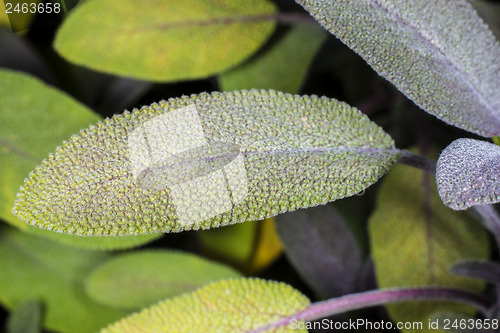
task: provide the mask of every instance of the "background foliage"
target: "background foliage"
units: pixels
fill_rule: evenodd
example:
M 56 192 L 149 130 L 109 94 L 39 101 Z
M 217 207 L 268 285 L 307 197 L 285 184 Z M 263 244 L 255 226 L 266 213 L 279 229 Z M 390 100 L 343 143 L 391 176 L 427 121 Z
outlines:
M 461 259 L 488 259 L 494 252 L 484 229 L 475 215 L 450 211 L 438 198 L 433 179 L 405 166 L 398 166 L 379 182 L 357 195 L 328 205 L 257 222 L 252 221 L 218 229 L 175 234 L 113 237 L 85 237 L 61 234 L 29 226 L 10 213 L 17 193 L 30 171 L 73 134 L 102 118 L 165 99 L 196 93 L 261 88 L 293 93 L 322 95 L 344 101 L 360 110 L 392 136 L 398 148 L 411 148 L 432 159 L 455 138 L 472 136 L 467 132 L 447 125 L 419 109 L 395 88 L 371 69 L 360 57 L 322 28 L 298 5 L 291 1 L 156 1 L 134 2 L 87 0 L 68 4 L 61 14 L 24 15 L 28 29 L 12 33 L 12 19 L 0 15 L 0 214 L 0 301 L 4 326 L 8 332 L 90 332 L 98 330 L 146 305 L 225 277 L 251 276 L 286 282 L 314 301 L 379 287 L 444 285 L 483 291 L 486 286 L 467 278 L 452 276 L 447 269 Z M 462 316 L 473 314 L 470 308 L 433 304 L 370 308 L 334 317 L 340 321 L 355 317 L 373 320 L 425 320 L 426 316 L 452 311 Z M 493 1 L 473 0 L 473 4 L 497 35 L 500 30 L 500 6 Z M 285 288 L 269 290 L 296 300 L 291 306 L 295 311 L 307 305 L 307 300 Z M 257 286 L 247 286 L 250 293 L 270 287 L 260 282 Z M 115 294 L 105 283 L 121 288 L 124 294 Z M 167 272 L 177 272 L 185 283 L 180 286 L 174 275 Z M 158 284 L 157 294 L 145 287 Z M 178 259 L 179 251 L 187 252 L 186 259 Z M 193 24 L 175 24 L 178 18 Z M 128 16 L 131 20 L 121 21 L 119 14 Z M 196 293 L 184 299 L 196 299 Z M 222 311 L 231 307 L 221 304 Z M 158 303 L 160 307 L 172 301 Z

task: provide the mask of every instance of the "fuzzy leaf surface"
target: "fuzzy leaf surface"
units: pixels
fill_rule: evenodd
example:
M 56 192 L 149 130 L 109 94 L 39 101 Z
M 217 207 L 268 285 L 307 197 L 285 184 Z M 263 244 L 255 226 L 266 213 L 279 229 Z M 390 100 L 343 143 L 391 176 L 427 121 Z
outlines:
M 362 265 L 361 251 L 349 227 L 337 211 L 330 204 L 305 210 L 301 210 L 276 216 L 278 233 L 284 244 L 286 255 L 295 268 L 313 290 L 323 297 L 338 297 L 356 291 L 357 281 Z
M 273 91 L 252 90 L 230 93 L 206 93 L 163 101 L 103 121 L 82 131 L 66 142 L 33 171 L 19 192 L 14 211 L 25 222 L 56 231 L 84 235 L 125 235 L 180 231 L 221 226 L 251 220 L 259 220 L 285 212 L 318 205 L 358 193 L 378 180 L 398 159 L 399 153 L 390 137 L 358 110 L 333 99 L 285 94 Z
M 194 290 L 210 282 L 228 278 L 237 278 L 241 276 L 238 272 L 227 266 L 207 260 L 192 254 L 169 251 L 138 251 L 117 256 L 97 267 L 87 278 L 85 284 L 87 294 L 100 303 L 111 307 L 137 309 L 150 305 L 157 301 Z
M 438 286 L 481 291 L 485 284 L 476 280 L 459 277 L 450 273 L 449 269 L 458 262 L 469 259 L 482 260 L 488 258 L 489 250 L 487 234 L 481 225 L 462 212 L 456 212 L 443 205 L 437 193 L 435 184 L 429 175 L 417 169 L 398 164 L 384 179 L 381 185 L 376 208 L 369 222 L 369 233 L 378 284 L 379 288 L 429 286 Z M 392 319 L 396 322 L 420 321 L 425 323 L 433 313 L 440 311 L 449 311 L 468 314 L 473 314 L 474 310 L 462 305 L 434 301 L 392 305 L 387 306 Z M 404 330 L 404 332 L 418 332 L 418 330 Z
M 171 299 L 166 300 L 123 319 L 103 329 L 100 333 L 137 332 L 155 332 L 159 333 L 168 332 L 245 332 L 262 327 L 303 310 L 309 306 L 309 299 L 288 285 L 283 283 L 258 279 L 230 279 L 212 283 L 193 292 Z M 293 332 L 298 331 L 287 326 L 278 332 Z
M 30 172 L 52 151 L 65 139 L 92 123 L 101 119 L 96 114 L 65 94 L 28 75 L 8 70 L 0 70 L 0 164 L 2 168 L 0 175 L 0 218 L 11 224 L 28 232 L 44 236 L 59 242 L 83 248 L 114 249 L 138 246 L 158 237 L 159 235 L 130 236 L 109 238 L 83 237 L 62 234 L 28 226 L 12 214 L 12 207 L 16 199 L 16 194 Z
M 421 0 L 417 1 L 395 0 L 295 0 L 300 4 L 328 30 L 361 56 L 382 76 L 391 82 L 410 99 L 421 108 L 448 123 L 483 136 L 500 135 L 500 84 L 498 78 L 500 71 L 500 45 L 486 25 L 466 0 Z
M 454 141 L 443 150 L 437 163 L 436 174 L 436 178 L 439 194 L 444 203 L 449 207 L 455 210 L 463 210 L 475 205 L 488 204 L 492 204 L 500 202 L 500 147 L 494 144 L 488 142 L 472 139 L 463 138 Z
M 90 0 L 78 6 L 64 22 L 57 34 L 54 47 L 63 57 L 76 64 L 86 66 L 98 71 L 152 81 L 171 81 L 204 78 L 232 67 L 253 54 L 267 39 L 274 30 L 275 22 L 269 17 L 277 11 L 275 5 L 267 0 L 238 1 L 216 0 L 197 1 L 155 0 L 124 2 L 119 0 L 103 1 Z

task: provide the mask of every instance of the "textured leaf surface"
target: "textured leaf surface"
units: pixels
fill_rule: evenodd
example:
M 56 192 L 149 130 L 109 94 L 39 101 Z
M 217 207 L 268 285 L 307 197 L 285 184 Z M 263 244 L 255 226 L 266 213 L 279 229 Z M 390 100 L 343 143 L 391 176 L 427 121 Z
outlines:
M 259 220 L 288 211 L 318 205 L 357 193 L 375 182 L 400 157 L 391 138 L 359 111 L 335 100 L 254 90 L 247 92 L 201 94 L 165 101 L 114 117 L 83 130 L 50 155 L 28 178 L 19 193 L 14 210 L 24 221 L 47 229 L 84 235 L 109 235 L 140 234 L 216 227 L 251 220 Z
M 490 204 L 500 202 L 500 147 L 494 144 L 488 142 L 471 139 L 459 139 L 454 141 L 443 150 L 438 161 L 436 171 L 436 178 L 439 194 L 444 203 L 449 207 L 456 210 L 463 210 L 475 205 L 482 204 Z
M 136 332 L 212 332 L 242 332 L 259 328 L 300 311 L 306 308 L 309 304 L 309 300 L 290 286 L 282 283 L 257 279 L 232 279 L 213 283 L 188 294 L 161 302 L 149 308 L 134 314 L 102 330 L 101 333 Z M 283 332 L 293 332 L 298 331 L 284 326 Z
M 157 301 L 194 290 L 210 282 L 228 278 L 236 278 L 241 276 L 238 272 L 227 266 L 213 262 L 207 260 L 192 254 L 178 252 L 160 251 L 141 251 L 115 257 L 96 268 L 86 279 L 86 292 L 94 299 L 101 303 L 112 307 L 138 309 L 152 304 Z
M 59 30 L 55 42 L 55 48 L 64 57 L 70 61 L 97 70 L 118 75 L 156 81 L 168 81 L 206 77 L 227 69 L 237 64 L 255 52 L 266 40 L 274 29 L 275 22 L 267 17 L 275 13 L 277 8 L 270 1 L 264 0 L 240 1 L 214 0 L 198 1 L 155 0 L 124 2 L 119 0 L 103 1 L 90 0 L 76 8 Z
M 7 333 L 41 333 L 41 328 L 42 306 L 38 301 L 31 300 L 27 300 L 19 305 L 11 312 L 7 322 Z
M 2 168 L 0 175 L 0 218 L 26 231 L 44 236 L 63 243 L 89 248 L 112 249 L 137 246 L 158 237 L 157 235 L 131 236 L 110 238 L 80 237 L 56 233 L 28 226 L 11 213 L 17 193 L 24 180 L 39 163 L 65 139 L 92 123 L 98 121 L 99 117 L 90 110 L 64 94 L 34 78 L 24 74 L 12 71 L 0 70 L 0 164 Z
M 408 97 L 423 109 L 448 123 L 484 136 L 500 135 L 500 84 L 498 78 L 500 71 L 500 47 L 494 36 L 469 3 L 464 0 L 421 0 L 414 2 L 403 0 L 343 0 L 339 1 L 321 0 L 295 0 L 303 6 L 327 29 L 360 55 L 380 74 L 391 82 Z
M 347 224 L 332 206 L 326 205 L 305 210 L 299 210 L 276 217 L 278 232 L 284 244 L 287 257 L 296 269 L 312 289 L 324 297 L 336 297 L 355 291 L 357 281 L 362 265 L 360 249 L 355 238 Z
M 288 32 L 268 50 L 266 50 L 252 59 L 245 63 L 218 76 L 221 90 L 228 91 L 257 88 L 258 89 L 273 89 L 290 93 L 298 93 L 305 77 L 310 64 L 318 50 L 326 38 L 327 33 L 319 27 L 307 25 L 298 25 L 290 28 Z
M 423 286 L 435 286 L 452 287 L 480 291 L 484 284 L 474 280 L 455 276 L 448 271 L 451 266 L 466 259 L 487 259 L 489 252 L 487 234 L 480 224 L 472 220 L 464 213 L 455 212 L 442 204 L 432 179 L 423 180 L 428 175 L 417 169 L 398 164 L 386 177 L 382 183 L 375 212 L 370 219 L 369 230 L 377 280 L 379 288 Z M 439 311 L 448 311 L 473 314 L 473 309 L 448 303 L 434 302 L 420 302 L 422 303 L 391 305 L 387 307 L 393 321 L 419 321 L 426 322 L 433 313 Z M 404 332 L 414 332 L 409 329 Z M 425 192 L 427 185 L 429 190 Z
M 52 242 L 44 238 L 30 235 L 11 228 L 4 227 L 0 229 L 0 253 L 1 263 L 0 286 L 0 302 L 8 309 L 14 308 L 25 301 L 35 299 L 40 301 L 43 305 L 43 325 L 48 329 L 60 332 L 75 333 L 84 333 L 93 332 L 107 324 L 129 313 L 127 311 L 117 310 L 99 304 L 88 297 L 84 292 L 83 281 L 88 272 L 110 255 L 104 252 L 88 251 L 77 249 Z

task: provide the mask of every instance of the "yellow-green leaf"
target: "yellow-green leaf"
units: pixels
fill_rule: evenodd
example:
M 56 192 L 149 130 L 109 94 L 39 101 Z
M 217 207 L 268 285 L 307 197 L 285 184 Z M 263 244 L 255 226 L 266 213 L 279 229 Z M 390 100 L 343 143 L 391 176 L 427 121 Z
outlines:
M 256 227 L 259 221 L 247 221 L 247 222 L 236 224 L 221 228 L 206 230 L 202 230 L 197 233 L 204 250 L 209 254 L 220 258 L 233 264 L 243 267 L 245 263 L 247 263 L 252 254 L 253 247 L 257 232 L 257 228 Z
M 249 221 L 242 223 L 232 225 L 222 228 L 198 231 L 198 235 L 204 249 L 207 253 L 223 260 L 229 262 L 237 267 L 246 274 L 254 274 L 264 269 L 272 263 L 282 253 L 282 246 L 279 238 L 277 234 L 273 218 L 269 218 L 261 221 Z
M 399 153 L 390 137 L 358 110 L 333 99 L 285 94 L 279 92 L 253 90 L 230 93 L 206 93 L 163 101 L 103 121 L 82 131 L 66 142 L 37 167 L 20 190 L 14 209 L 17 215 L 27 223 L 52 230 L 83 235 L 126 235 L 162 232 L 179 232 L 184 230 L 217 227 L 249 220 L 259 220 L 285 212 L 321 204 L 358 193 L 378 180 L 398 159 Z
M 157 301 L 191 291 L 211 282 L 223 279 L 241 277 L 240 273 L 231 268 L 221 264 L 207 260 L 192 254 L 168 251 L 140 251 L 116 256 L 98 267 L 87 277 L 85 285 L 88 295 L 98 302 L 112 307 L 138 309 L 152 304 Z
M 99 304 L 86 295 L 84 291 L 84 279 L 88 272 L 111 255 L 107 252 L 89 251 L 66 246 L 5 226 L 0 229 L 0 256 L 1 260 L 0 287 L 0 302 L 6 309 L 13 309 L 28 300 L 39 300 L 43 306 L 43 326 L 50 330 L 68 333 L 83 333 L 94 332 L 105 325 L 126 315 L 130 312 L 115 309 Z
M 156 81 L 170 81 L 186 79 L 204 78 L 227 69 L 239 63 L 254 53 L 267 39 L 274 29 L 275 23 L 271 17 L 277 10 L 275 5 L 267 0 L 236 1 L 220 0 L 149 0 L 145 1 L 89 0 L 75 9 L 64 22 L 57 35 L 54 46 L 63 57 L 74 63 L 112 74 Z
M 254 273 L 262 270 L 268 266 L 276 260 L 282 252 L 282 244 L 277 232 L 274 218 L 262 220 L 258 226 L 258 232 L 251 259 L 248 264 L 246 272 Z
M 423 286 L 440 286 L 481 291 L 485 284 L 476 280 L 453 275 L 448 270 L 457 263 L 466 259 L 487 259 L 489 251 L 487 234 L 478 222 L 473 220 L 464 213 L 455 212 L 443 204 L 438 195 L 434 179 L 420 170 L 398 164 L 386 177 L 382 183 L 379 194 L 376 209 L 370 219 L 369 230 L 377 280 L 379 288 Z M 436 302 L 418 302 L 420 303 L 391 305 L 387 307 L 393 320 L 402 322 L 419 321 L 426 323 L 435 312 L 448 311 L 470 314 L 474 313 L 474 309 L 455 304 Z M 411 329 L 403 332 L 413 332 Z
M 243 332 L 262 327 L 303 310 L 309 306 L 309 300 L 299 292 L 284 283 L 254 279 L 232 279 L 212 283 L 191 293 L 161 302 L 121 320 L 102 330 L 101 333 L 146 332 L 164 333 L 168 332 Z M 288 326 L 283 326 L 279 332 L 294 332 L 298 329 L 293 329 Z
M 227 91 L 256 88 L 259 89 L 273 89 L 290 93 L 298 93 L 300 89 L 312 59 L 327 36 L 326 32 L 321 28 L 309 25 L 298 25 L 292 27 L 268 50 L 267 50 L 241 65 L 219 75 L 219 82 L 222 90 Z
M 81 237 L 70 235 L 66 235 L 28 226 L 11 213 L 17 193 L 24 180 L 39 163 L 64 140 L 69 138 L 72 134 L 100 119 L 98 115 L 63 93 L 28 75 L 18 72 L 0 69 L 0 164 L 2 168 L 0 175 L 0 218 L 25 231 L 38 234 L 71 245 L 88 248 L 113 249 L 137 246 L 158 237 L 160 235 L 148 235 L 136 237 L 121 237 L 111 238 Z

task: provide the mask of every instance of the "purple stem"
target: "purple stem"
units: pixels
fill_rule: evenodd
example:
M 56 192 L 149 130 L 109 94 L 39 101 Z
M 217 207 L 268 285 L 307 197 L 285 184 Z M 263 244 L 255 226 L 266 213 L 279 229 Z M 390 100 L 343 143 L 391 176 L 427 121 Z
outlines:
M 465 303 L 471 305 L 486 316 L 489 308 L 491 304 L 486 299 L 480 295 L 469 291 L 451 288 L 427 287 L 420 287 L 416 288 L 407 288 L 385 289 L 352 294 L 312 304 L 307 309 L 255 330 L 249 332 L 255 333 L 290 325 L 292 319 L 304 321 L 311 321 L 337 314 L 362 308 L 396 302 L 424 300 L 440 300 Z
M 406 150 L 401 150 L 401 156 L 399 162 L 404 164 L 418 168 L 428 172 L 428 173 L 435 174 L 436 172 L 436 162 L 423 156 L 416 154 Z

